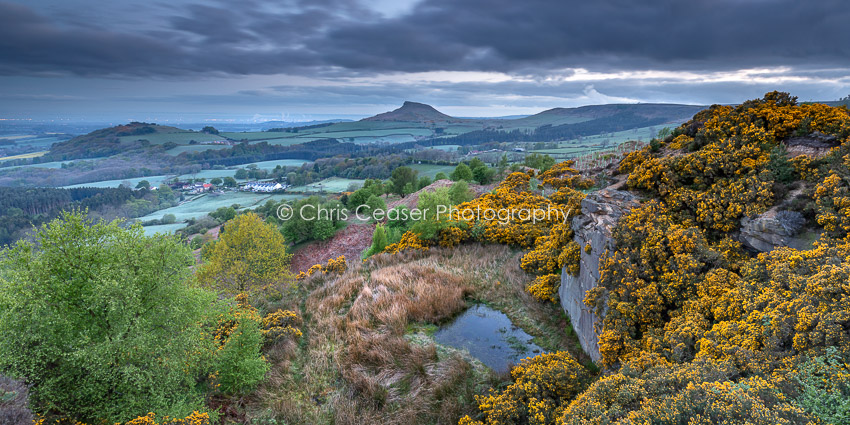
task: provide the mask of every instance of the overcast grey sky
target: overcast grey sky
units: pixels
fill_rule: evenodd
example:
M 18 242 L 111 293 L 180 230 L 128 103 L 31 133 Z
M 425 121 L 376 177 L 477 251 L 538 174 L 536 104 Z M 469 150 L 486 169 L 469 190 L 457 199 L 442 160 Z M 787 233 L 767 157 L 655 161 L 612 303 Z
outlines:
M 398 107 L 404 99 L 428 103 L 449 114 L 464 116 L 495 116 L 532 113 L 548 108 L 623 102 L 737 103 L 775 89 L 791 92 L 804 100 L 834 100 L 850 93 L 850 2 L 843 0 L 582 0 L 285 0 L 281 1 L 121 0 L 0 0 L 0 118 L 56 118 L 163 121 L 217 119 L 295 119 L 370 115 Z

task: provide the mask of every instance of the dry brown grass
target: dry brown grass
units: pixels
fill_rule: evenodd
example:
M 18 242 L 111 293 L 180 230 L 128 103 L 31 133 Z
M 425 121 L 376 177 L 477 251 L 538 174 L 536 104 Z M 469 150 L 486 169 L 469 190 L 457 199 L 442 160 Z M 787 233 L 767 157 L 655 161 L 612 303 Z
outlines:
M 565 349 L 574 344 L 563 330 L 567 324 L 559 308 L 534 301 L 524 290 L 524 285 L 532 278 L 519 268 L 519 253 L 503 246 L 470 245 L 451 250 L 435 249 L 430 252 L 372 256 L 368 262 L 353 265 L 343 275 L 315 275 L 301 283 L 304 336 L 299 345 L 275 346 L 266 353 L 273 367 L 269 377 L 258 393 L 249 415 L 259 424 L 270 418 L 288 424 L 456 424 L 459 418 L 475 409 L 473 396 L 506 379 L 473 367 L 457 353 L 439 351 L 434 345 L 407 337 L 411 324 L 424 322 L 438 324 L 462 312 L 470 302 L 485 302 L 504 312 L 518 325 L 533 335 L 540 336 L 539 345 L 548 350 Z

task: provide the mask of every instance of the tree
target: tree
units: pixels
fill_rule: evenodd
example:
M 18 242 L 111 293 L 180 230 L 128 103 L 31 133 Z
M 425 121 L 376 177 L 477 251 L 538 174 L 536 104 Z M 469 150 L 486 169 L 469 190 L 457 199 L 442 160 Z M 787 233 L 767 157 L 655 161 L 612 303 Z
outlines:
M 211 126 L 206 126 L 202 128 L 201 132 L 209 134 L 219 135 L 219 131 L 215 128 Z
M 379 196 L 383 195 L 385 192 L 384 184 L 378 179 L 367 179 L 364 183 L 363 188 L 371 191 L 374 195 Z
M 218 222 L 223 223 L 235 218 L 236 214 L 236 209 L 232 207 L 220 207 L 214 211 L 210 212 L 208 215 L 213 218 L 217 220 Z
M 216 186 L 221 186 L 223 182 L 224 181 L 220 178 L 214 178 L 210 180 L 210 183 Z
M 509 166 L 510 165 L 506 154 L 503 154 L 499 161 L 498 166 L 498 170 L 500 175 L 501 174 L 505 172 L 505 171 Z
M 259 216 L 252 212 L 248 212 L 229 221 L 223 227 L 223 233 L 214 245 L 205 263 L 199 267 L 197 274 L 198 280 L 204 284 L 228 294 L 257 291 L 268 285 L 292 282 L 292 275 L 289 269 L 291 254 L 286 252 L 286 242 L 282 234 L 275 227 L 264 222 Z
M 435 238 L 439 231 L 444 228 L 449 226 L 449 208 L 452 204 L 448 188 L 439 188 L 434 191 L 425 191 L 420 194 L 417 206 L 419 210 L 423 211 L 423 219 L 412 225 L 411 230 L 418 234 L 421 239 L 431 239 Z
M 316 240 L 326 240 L 332 238 L 336 231 L 333 221 L 327 218 L 321 218 L 316 220 L 312 228 L 312 238 Z
M 360 188 L 351 194 L 348 198 L 347 206 L 350 210 L 354 210 L 360 206 L 366 204 L 366 202 L 370 197 L 374 195 L 372 191 L 366 188 Z
M 416 184 L 416 176 L 417 172 L 409 167 L 405 166 L 401 166 L 393 170 L 391 179 L 393 184 L 393 192 L 402 196 L 406 195 L 413 192 L 413 190 L 405 192 L 406 186 L 409 185 L 414 188 Z
M 426 187 L 431 184 L 431 181 L 429 177 L 425 176 L 419 178 L 417 186 L 418 189 L 422 189 Z
M 495 174 L 495 170 L 490 168 L 485 165 L 480 166 L 472 169 L 473 179 L 480 184 L 483 185 L 489 184 L 492 180 Z
M 449 189 L 449 196 L 452 204 L 457 205 L 472 200 L 474 197 L 474 193 L 469 189 L 468 184 L 462 180 L 454 183 Z
M 248 172 L 247 170 L 243 168 L 238 168 L 234 175 L 234 178 L 238 180 L 247 180 L 248 178 Z
M 373 214 L 379 209 L 386 212 L 386 205 L 385 201 L 381 198 L 372 194 L 367 200 L 366 204 L 368 207 L 369 214 Z
M 384 225 L 378 224 L 375 229 L 373 233 L 373 237 L 371 246 L 367 250 L 364 254 L 364 257 L 368 257 L 376 254 L 381 252 L 385 249 L 388 244 L 388 240 L 386 235 L 386 231 Z
M 142 180 L 134 187 L 137 189 L 149 189 L 151 186 L 150 182 L 147 180 Z
M 233 187 L 237 186 L 237 181 L 232 177 L 227 176 L 229 177 L 225 177 L 222 179 L 222 183 L 224 187 Z
M 160 220 L 161 225 L 162 224 L 172 224 L 176 222 L 176 216 L 173 214 L 165 214 Z
M 461 163 L 455 169 L 451 174 L 451 180 L 456 181 L 464 180 L 467 181 L 471 181 L 473 178 L 472 172 L 469 166 L 465 164 Z
M 443 172 L 438 172 L 435 176 L 434 180 L 436 181 L 438 180 L 442 180 L 450 178 Z
M 190 248 L 174 237 L 159 235 L 145 236 L 141 225 L 123 229 L 119 222 L 93 222 L 81 213 L 63 213 L 60 218 L 39 229 L 33 243 L 22 242 L 0 253 L 0 370 L 15 377 L 24 377 L 31 386 L 31 404 L 35 409 L 59 412 L 80 421 L 122 423 L 151 411 L 174 417 L 183 417 L 195 410 L 203 410 L 207 375 L 219 369 L 216 347 L 212 335 L 217 318 L 228 309 L 214 292 L 192 285 L 190 265 L 194 262 Z M 261 362 L 257 345 L 247 356 Z M 242 357 L 237 365 L 249 359 Z M 237 367 L 235 373 L 245 373 Z
M 537 153 L 531 153 L 525 157 L 524 161 L 524 165 L 542 171 L 546 171 L 556 163 L 555 159 L 549 155 L 545 155 Z

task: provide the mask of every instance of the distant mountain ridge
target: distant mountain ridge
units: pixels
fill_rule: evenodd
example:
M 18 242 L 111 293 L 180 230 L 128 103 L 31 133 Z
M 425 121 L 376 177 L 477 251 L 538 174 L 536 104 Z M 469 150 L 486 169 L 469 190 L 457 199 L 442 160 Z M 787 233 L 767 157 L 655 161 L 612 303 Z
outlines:
M 689 119 L 706 106 L 696 105 L 647 103 L 593 105 L 570 108 L 555 108 L 543 111 L 533 115 L 521 116 L 486 118 L 468 118 L 454 117 L 443 113 L 430 105 L 406 100 L 400 108 L 364 119 L 360 121 L 411 122 L 474 122 L 486 124 L 495 124 L 510 121 L 518 122 L 526 121 L 533 122 L 552 117 L 567 117 L 579 120 L 588 120 L 608 117 L 626 113 L 650 119 L 665 119 L 669 121 L 683 121 Z

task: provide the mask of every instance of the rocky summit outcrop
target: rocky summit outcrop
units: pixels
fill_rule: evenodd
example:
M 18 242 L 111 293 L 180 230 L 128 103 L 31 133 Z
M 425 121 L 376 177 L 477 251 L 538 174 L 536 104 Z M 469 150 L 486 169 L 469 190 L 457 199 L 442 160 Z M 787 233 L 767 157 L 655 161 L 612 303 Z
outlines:
M 798 236 L 805 222 L 803 218 L 799 213 L 792 211 L 775 211 L 771 210 L 754 218 L 745 217 L 741 221 L 739 240 L 745 247 L 758 252 L 768 252 L 780 247 L 789 247 L 797 249 L 807 249 L 810 244 L 805 238 Z
M 612 249 L 614 244 L 612 232 L 620 218 L 638 204 L 637 198 L 629 192 L 616 190 L 604 189 L 588 195 L 581 203 L 581 214 L 573 218 L 571 225 L 574 232 L 574 240 L 581 246 L 580 271 L 576 277 L 563 270 L 559 292 L 562 306 L 569 316 L 573 327 L 584 350 L 595 362 L 600 360 L 597 335 L 594 325 L 599 319 L 584 302 L 586 292 L 598 285 L 600 259 L 606 251 Z

